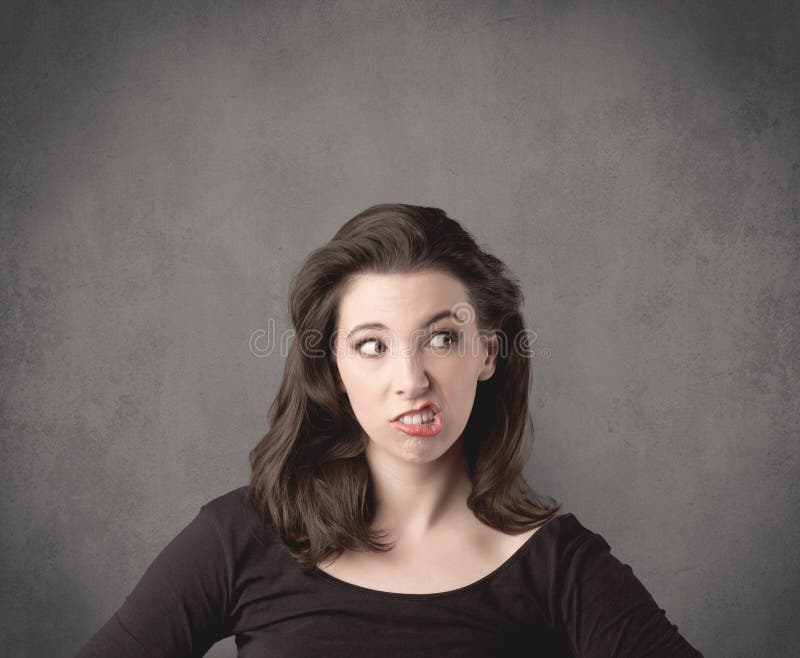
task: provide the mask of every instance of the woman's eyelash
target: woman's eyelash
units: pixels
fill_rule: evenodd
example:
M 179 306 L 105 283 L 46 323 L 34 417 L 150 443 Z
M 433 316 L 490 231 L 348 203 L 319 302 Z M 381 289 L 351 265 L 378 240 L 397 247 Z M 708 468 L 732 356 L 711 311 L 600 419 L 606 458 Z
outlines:
M 458 332 L 450 330 L 437 332 L 430 338 L 432 339 L 439 335 L 443 335 L 449 338 L 453 342 L 450 344 L 455 344 L 458 340 Z M 381 345 L 385 348 L 385 346 L 380 339 L 374 337 L 370 337 L 359 340 L 355 345 L 355 349 L 358 350 L 365 344 L 370 342 L 374 342 Z M 371 357 L 375 355 L 367 355 Z

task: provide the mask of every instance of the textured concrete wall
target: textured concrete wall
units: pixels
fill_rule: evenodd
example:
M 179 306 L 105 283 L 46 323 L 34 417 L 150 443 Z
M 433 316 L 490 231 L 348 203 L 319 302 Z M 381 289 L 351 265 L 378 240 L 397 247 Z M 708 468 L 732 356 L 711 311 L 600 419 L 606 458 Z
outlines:
M 247 482 L 247 453 L 266 428 L 265 414 L 283 371 L 280 357 L 255 358 L 247 337 L 270 322 L 285 330 L 287 285 L 293 268 L 344 221 L 372 203 L 396 201 L 439 206 L 458 219 L 518 274 L 526 293 L 526 318 L 537 334 L 532 403 L 537 437 L 528 472 L 534 486 L 560 500 L 632 567 L 678 627 L 707 656 L 787 657 L 800 655 L 797 547 L 800 543 L 798 385 L 800 87 L 797 4 L 775 2 L 120 2 L 4 2 L 2 10 L 2 431 L 1 654 L 18 657 L 71 655 L 119 605 L 161 547 L 211 498 Z M 229 639 L 208 655 L 233 656 Z

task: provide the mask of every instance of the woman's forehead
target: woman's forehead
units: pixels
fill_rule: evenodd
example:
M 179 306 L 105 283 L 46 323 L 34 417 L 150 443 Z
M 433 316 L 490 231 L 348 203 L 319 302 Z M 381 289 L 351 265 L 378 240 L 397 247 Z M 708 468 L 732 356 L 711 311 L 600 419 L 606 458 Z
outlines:
M 415 327 L 432 316 L 447 311 L 462 309 L 459 318 L 463 315 L 463 308 L 468 302 L 467 291 L 460 281 L 450 275 L 439 272 L 424 272 L 409 274 L 362 274 L 350 281 L 341 297 L 338 312 L 339 328 L 343 329 L 364 323 L 380 323 L 388 326 L 409 324 Z

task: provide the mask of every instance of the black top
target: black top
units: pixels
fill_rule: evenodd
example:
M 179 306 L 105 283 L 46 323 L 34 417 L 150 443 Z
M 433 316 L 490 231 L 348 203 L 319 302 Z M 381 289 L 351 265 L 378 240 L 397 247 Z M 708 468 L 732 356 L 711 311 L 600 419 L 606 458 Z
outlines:
M 218 640 L 235 635 L 239 658 L 357 656 L 468 657 L 604 657 L 702 657 L 677 631 L 629 567 L 612 555 L 604 537 L 584 528 L 571 512 L 554 518 L 532 535 L 507 561 L 486 576 L 464 587 L 440 593 L 422 594 L 381 592 L 344 582 L 318 569 L 305 575 L 278 536 L 259 521 L 258 514 L 246 498 L 246 485 L 204 504 L 194 519 L 161 551 L 119 609 L 78 654 L 77 658 L 134 658 L 203 656 Z

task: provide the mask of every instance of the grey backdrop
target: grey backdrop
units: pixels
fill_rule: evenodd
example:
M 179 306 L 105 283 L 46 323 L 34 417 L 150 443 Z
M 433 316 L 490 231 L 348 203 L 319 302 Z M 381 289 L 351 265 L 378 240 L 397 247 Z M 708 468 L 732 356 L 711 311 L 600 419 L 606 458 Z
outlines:
M 798 165 L 800 150 L 797 4 L 776 2 L 106 2 L 5 2 L 2 11 L 2 525 L 2 655 L 71 656 L 114 611 L 164 544 L 210 499 L 248 481 L 247 453 L 266 429 L 266 413 L 282 374 L 281 354 L 254 356 L 248 338 L 259 329 L 286 330 L 286 293 L 292 271 L 347 219 L 370 204 L 395 201 L 439 206 L 458 219 L 517 273 L 526 294 L 525 317 L 537 336 L 532 396 L 536 442 L 527 470 L 530 482 L 607 539 L 617 557 L 630 564 L 682 633 L 708 656 L 800 656 L 798 425 Z M 214 657 L 235 655 L 231 638 L 211 650 Z

